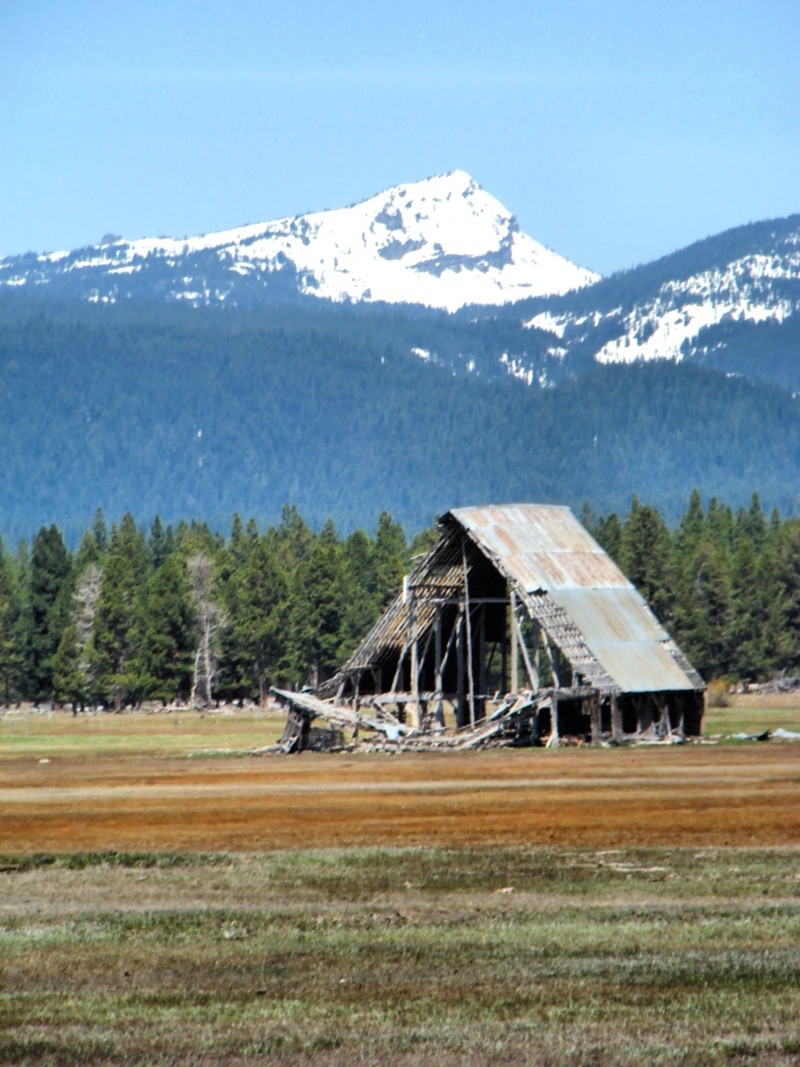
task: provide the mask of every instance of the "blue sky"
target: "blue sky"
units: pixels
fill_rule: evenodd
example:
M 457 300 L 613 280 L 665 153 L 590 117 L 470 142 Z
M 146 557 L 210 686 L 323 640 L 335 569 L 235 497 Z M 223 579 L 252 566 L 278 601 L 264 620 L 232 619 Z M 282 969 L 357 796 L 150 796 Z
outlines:
M 181 236 L 355 202 L 390 186 L 462 167 L 517 215 L 524 230 L 563 255 L 604 273 L 646 261 L 736 224 L 800 211 L 800 5 L 794 0 L 542 2 L 357 2 L 161 0 L 1 0 L 0 5 L 0 255 L 77 247 L 98 241 L 104 234 Z

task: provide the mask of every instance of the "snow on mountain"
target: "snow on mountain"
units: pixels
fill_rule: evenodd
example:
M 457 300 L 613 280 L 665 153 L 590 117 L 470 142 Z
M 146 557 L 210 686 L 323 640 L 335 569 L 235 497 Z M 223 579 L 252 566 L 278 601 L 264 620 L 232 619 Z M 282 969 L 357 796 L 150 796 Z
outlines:
M 800 312 L 800 215 L 786 219 L 748 225 L 708 239 L 653 264 L 610 277 L 570 299 L 548 301 L 544 308 L 526 320 L 525 325 L 547 331 L 559 339 L 561 353 L 569 354 L 577 349 L 601 363 L 616 363 L 658 359 L 679 360 L 709 354 L 709 345 L 724 348 L 741 324 L 782 324 Z M 719 339 L 724 328 L 725 342 Z
M 395 187 L 351 207 L 298 216 L 185 239 L 145 238 L 128 242 L 120 239 L 77 251 L 10 258 L 0 262 L 0 286 L 51 285 L 69 280 L 85 299 L 112 303 L 140 291 L 147 277 L 158 278 L 157 295 L 198 304 L 234 302 L 283 276 L 291 280 L 299 293 L 339 301 L 376 301 L 418 304 L 453 310 L 468 304 L 500 305 L 531 296 L 562 293 L 597 281 L 597 275 L 568 261 L 521 232 L 514 216 L 463 171 Z

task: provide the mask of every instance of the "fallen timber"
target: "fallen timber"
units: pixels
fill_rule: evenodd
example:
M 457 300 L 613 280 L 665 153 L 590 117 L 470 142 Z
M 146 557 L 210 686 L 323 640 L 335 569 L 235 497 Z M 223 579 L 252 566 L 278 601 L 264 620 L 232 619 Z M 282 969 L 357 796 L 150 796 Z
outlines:
M 495 708 L 479 722 L 449 730 L 424 717 L 421 729 L 408 725 L 385 708 L 385 698 L 368 696 L 357 708 L 346 707 L 330 699 L 324 700 L 308 692 L 293 692 L 272 687 L 271 692 L 287 709 L 287 721 L 283 736 L 277 744 L 257 751 L 288 754 L 315 747 L 379 751 L 471 750 L 483 747 L 502 747 L 526 745 L 552 745 L 559 742 L 576 743 L 576 739 L 559 736 L 557 730 L 557 705 L 559 699 L 585 699 L 593 694 L 588 688 L 531 690 L 494 697 Z M 340 743 L 315 745 L 312 736 L 312 724 L 318 719 L 340 733 Z M 396 696 L 397 705 L 403 705 L 405 694 Z M 344 729 L 351 731 L 351 741 L 346 741 Z M 426 703 L 427 694 L 419 694 L 420 703 Z M 548 733 L 541 733 L 543 722 Z

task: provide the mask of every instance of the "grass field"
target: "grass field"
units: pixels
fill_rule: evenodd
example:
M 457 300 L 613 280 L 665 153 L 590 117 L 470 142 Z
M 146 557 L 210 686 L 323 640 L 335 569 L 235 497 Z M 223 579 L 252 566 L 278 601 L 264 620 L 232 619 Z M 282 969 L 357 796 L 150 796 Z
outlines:
M 87 717 L 5 716 L 0 727 L 0 1062 L 35 1063 L 520 1064 L 795 1064 L 800 1062 L 800 744 L 771 742 L 649 748 L 537 750 L 393 757 L 349 754 L 256 759 L 241 754 L 274 738 L 283 726 L 280 717 L 165 714 Z M 784 699 L 711 711 L 706 726 L 711 734 L 800 726 L 800 710 Z

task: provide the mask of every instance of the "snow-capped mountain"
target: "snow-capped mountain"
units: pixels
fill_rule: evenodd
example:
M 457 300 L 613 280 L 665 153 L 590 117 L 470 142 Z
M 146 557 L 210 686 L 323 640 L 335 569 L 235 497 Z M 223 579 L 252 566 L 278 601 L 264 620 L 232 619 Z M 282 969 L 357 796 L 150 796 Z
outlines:
M 395 187 L 350 207 L 243 226 L 232 230 L 181 239 L 149 238 L 127 241 L 117 237 L 78 251 L 19 256 L 0 260 L 0 287 L 48 286 L 51 291 L 99 302 L 118 302 L 138 295 L 202 304 L 238 304 L 308 295 L 336 301 L 406 303 L 453 310 L 468 304 L 500 305 L 533 296 L 563 293 L 595 282 L 599 276 L 568 261 L 521 232 L 514 216 L 463 171 Z
M 578 295 L 544 302 L 525 323 L 555 335 L 553 354 L 589 356 L 599 363 L 627 363 L 651 359 L 692 360 L 752 377 L 766 377 L 795 389 L 800 388 L 800 352 L 796 344 L 800 325 L 800 214 L 786 218 L 743 226 L 705 240 L 648 265 L 604 279 Z

